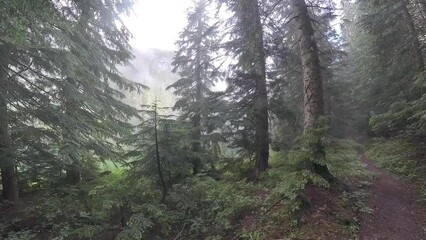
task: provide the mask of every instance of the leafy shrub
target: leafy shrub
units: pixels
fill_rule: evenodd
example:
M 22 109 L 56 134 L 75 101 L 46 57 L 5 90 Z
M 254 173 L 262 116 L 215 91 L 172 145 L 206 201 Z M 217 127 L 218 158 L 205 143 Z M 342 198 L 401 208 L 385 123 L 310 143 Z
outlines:
M 316 144 L 317 139 L 309 135 L 301 138 L 298 146 L 293 150 L 274 153 L 271 158 L 271 164 L 273 167 L 263 176 L 263 184 L 268 188 L 272 190 L 271 200 L 275 201 L 281 198 L 285 200 L 291 207 L 288 211 L 293 212 L 299 209 L 300 202 L 298 197 L 302 195 L 306 185 L 310 183 L 319 186 L 328 187 L 329 183 L 319 175 L 311 171 L 305 166 L 311 162 L 315 162 L 327 165 L 334 177 L 339 177 L 361 175 L 365 173 L 362 166 L 359 161 L 359 155 L 357 151 L 361 146 L 353 141 L 333 138 L 329 136 L 321 138 L 324 148 L 324 157 L 319 160 L 308 145 Z
M 90 191 L 90 196 L 92 196 L 92 202 L 95 203 L 94 208 L 99 209 L 105 213 L 109 213 L 110 220 L 114 225 L 121 224 L 122 218 L 124 218 L 125 224 L 125 228 L 117 237 L 117 239 L 144 239 L 149 238 L 152 234 L 167 235 L 171 228 L 171 220 L 170 216 L 167 212 L 165 205 L 160 203 L 161 193 L 157 188 L 155 182 L 148 178 L 143 178 L 129 180 L 123 176 L 118 175 L 107 178 L 109 179 L 100 184 Z

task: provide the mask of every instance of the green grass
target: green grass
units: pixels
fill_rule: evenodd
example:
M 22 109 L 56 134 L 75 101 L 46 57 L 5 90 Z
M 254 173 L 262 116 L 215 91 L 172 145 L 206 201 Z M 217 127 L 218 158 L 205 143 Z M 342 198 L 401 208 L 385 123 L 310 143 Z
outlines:
M 418 192 L 418 200 L 421 202 L 426 203 L 426 179 L 425 166 L 421 166 L 416 158 L 417 152 L 418 150 L 408 140 L 403 138 L 396 138 L 392 139 L 373 139 L 367 146 L 367 153 L 369 157 L 383 168 L 390 172 L 398 178 L 411 183 L 415 187 Z

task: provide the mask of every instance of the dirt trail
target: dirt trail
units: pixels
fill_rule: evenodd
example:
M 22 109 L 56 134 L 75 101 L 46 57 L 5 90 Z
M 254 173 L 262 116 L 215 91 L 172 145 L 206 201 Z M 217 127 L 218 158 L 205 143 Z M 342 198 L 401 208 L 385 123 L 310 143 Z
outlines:
M 369 207 L 373 209 L 374 213 L 363 216 L 361 221 L 360 238 L 362 240 L 426 240 L 426 234 L 423 228 L 417 218 L 418 212 L 416 208 L 416 203 L 415 192 L 409 187 L 397 180 L 387 172 L 380 169 L 367 157 L 363 155 L 360 160 L 367 165 L 368 169 L 378 174 L 376 181 L 372 187 L 372 196 L 369 203 Z

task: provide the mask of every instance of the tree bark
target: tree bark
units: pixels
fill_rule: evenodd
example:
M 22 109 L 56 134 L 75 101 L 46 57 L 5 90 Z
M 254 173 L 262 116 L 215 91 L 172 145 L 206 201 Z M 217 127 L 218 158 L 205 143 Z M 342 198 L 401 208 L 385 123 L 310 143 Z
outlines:
M 8 121 L 8 111 L 7 104 L 6 91 L 4 87 L 7 83 L 8 76 L 6 71 L 7 71 L 10 52 L 7 46 L 2 46 L 0 49 L 0 118 L 0 165 L 1 169 L 2 189 L 2 195 L 3 199 L 10 201 L 14 203 L 18 203 L 19 199 L 19 189 L 16 170 L 15 165 L 15 160 L 14 160 L 11 147 L 10 136 Z
M 319 118 L 325 114 L 324 109 L 324 105 L 323 86 L 321 74 L 321 67 L 319 58 L 318 47 L 315 38 L 310 15 L 309 14 L 307 6 L 304 0 L 292 0 L 293 5 L 301 35 L 300 43 L 303 74 L 304 94 L 304 135 L 313 134 L 313 130 L 317 127 Z M 321 176 L 330 182 L 334 180 L 334 178 L 326 165 L 313 162 L 311 165 L 313 171 Z M 321 158 L 325 158 L 325 154 L 324 147 L 319 138 L 317 144 L 313 148 L 314 153 L 313 154 Z
M 243 41 L 246 41 L 247 46 L 245 50 L 249 52 L 253 62 L 251 75 L 254 77 L 256 89 L 255 90 L 256 96 L 254 109 L 255 129 L 256 157 L 256 169 L 260 172 L 266 171 L 269 166 L 268 162 L 269 158 L 269 133 L 268 110 L 267 88 L 266 79 L 266 65 L 262 25 L 260 17 L 260 12 L 259 5 L 257 0 L 240 0 L 238 3 L 241 20 L 243 24 Z
M 157 127 L 157 103 L 155 103 L 154 110 L 154 127 L 155 147 L 155 151 L 156 157 L 157 167 L 160 183 L 162 190 L 162 195 L 161 202 L 164 202 L 166 197 L 168 188 L 167 187 L 163 172 L 163 170 L 160 157 L 159 150 L 158 134 Z
M 318 52 L 318 47 L 315 39 L 311 21 L 307 6 L 304 0 L 292 0 L 294 7 L 294 11 L 297 17 L 299 27 L 301 34 L 300 46 L 301 50 L 301 56 L 303 72 L 304 96 L 304 134 L 314 129 L 316 123 L 319 117 L 324 115 L 324 106 L 323 87 L 320 62 Z

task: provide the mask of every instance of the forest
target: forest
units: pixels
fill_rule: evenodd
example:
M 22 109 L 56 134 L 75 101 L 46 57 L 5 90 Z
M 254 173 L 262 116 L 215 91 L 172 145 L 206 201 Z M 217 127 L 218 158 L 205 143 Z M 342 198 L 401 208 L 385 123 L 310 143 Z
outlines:
M 11 240 L 151 240 L 222 239 L 239 240 L 307 239 L 420 240 L 426 238 L 426 0 L 193 0 L 186 12 L 186 24 L 175 41 L 175 51 L 152 49 L 141 53 L 131 45 L 133 35 L 124 19 L 134 13 L 135 0 L 0 0 L 0 191 L 0 239 Z

